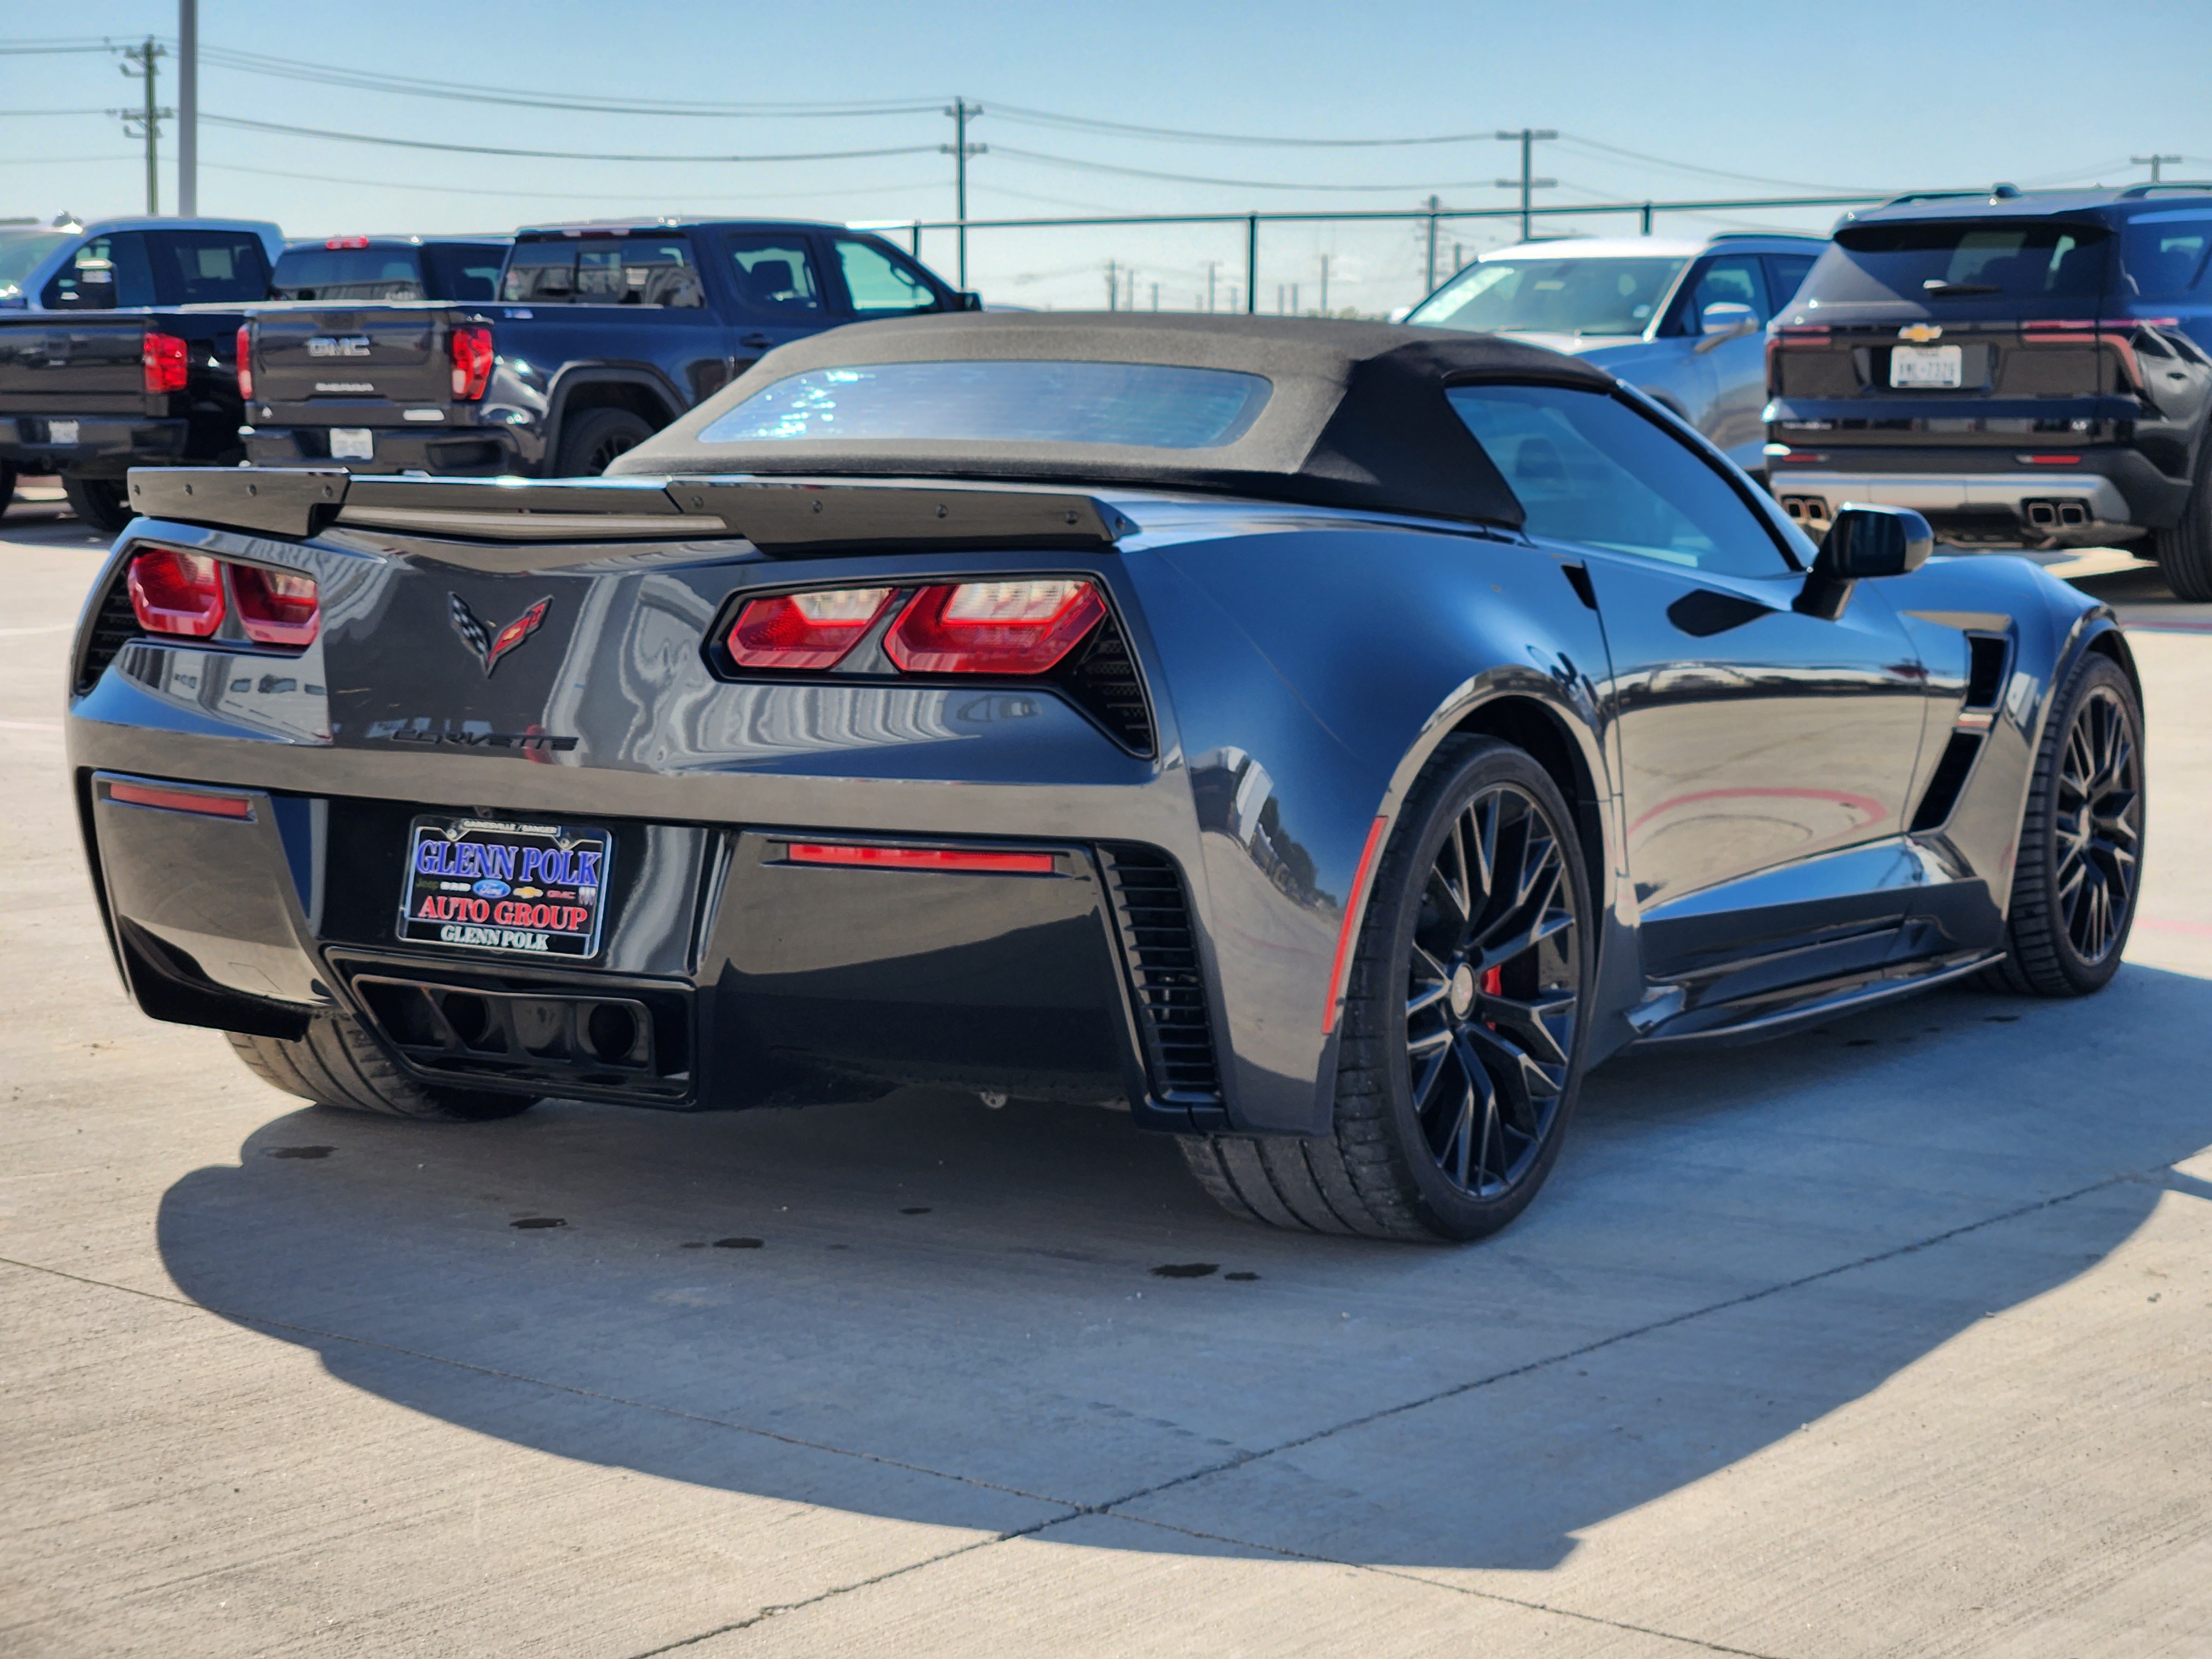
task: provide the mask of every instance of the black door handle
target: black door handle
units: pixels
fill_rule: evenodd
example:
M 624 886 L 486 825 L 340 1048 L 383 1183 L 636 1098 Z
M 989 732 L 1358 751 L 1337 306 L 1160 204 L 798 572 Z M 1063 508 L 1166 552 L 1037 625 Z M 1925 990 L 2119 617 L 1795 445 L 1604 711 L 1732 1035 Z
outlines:
M 741 336 L 738 343 L 748 348 L 763 349 L 771 347 L 774 343 L 770 337 L 763 332 L 756 331 Z

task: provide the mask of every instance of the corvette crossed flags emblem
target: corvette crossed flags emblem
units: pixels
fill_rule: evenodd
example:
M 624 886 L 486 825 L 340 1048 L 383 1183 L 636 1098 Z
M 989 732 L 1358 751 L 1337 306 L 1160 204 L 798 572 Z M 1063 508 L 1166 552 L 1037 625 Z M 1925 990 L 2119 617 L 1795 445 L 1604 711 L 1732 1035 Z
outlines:
M 488 679 L 501 659 L 531 636 L 541 625 L 550 606 L 550 595 L 538 600 L 520 615 L 495 631 L 477 617 L 458 594 L 449 592 L 449 617 L 458 635 L 480 662 Z

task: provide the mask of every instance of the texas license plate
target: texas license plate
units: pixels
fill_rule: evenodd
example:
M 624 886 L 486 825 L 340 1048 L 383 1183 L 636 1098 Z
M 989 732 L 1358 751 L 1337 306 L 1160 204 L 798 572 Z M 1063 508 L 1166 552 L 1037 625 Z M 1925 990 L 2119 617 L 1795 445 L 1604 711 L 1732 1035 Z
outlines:
M 598 954 L 611 856 L 611 835 L 606 829 L 427 816 L 413 821 L 397 932 L 399 940 L 543 957 L 589 958 Z
M 369 428 L 331 428 L 330 432 L 330 452 L 332 459 L 373 459 L 374 453 L 373 434 Z
M 1955 345 L 1925 347 L 1901 345 L 1893 348 L 1890 361 L 1890 385 L 1894 388 L 1960 388 L 1963 384 L 1962 347 Z
M 47 423 L 47 441 L 56 446 L 76 446 L 80 441 L 80 422 L 76 420 L 50 420 Z

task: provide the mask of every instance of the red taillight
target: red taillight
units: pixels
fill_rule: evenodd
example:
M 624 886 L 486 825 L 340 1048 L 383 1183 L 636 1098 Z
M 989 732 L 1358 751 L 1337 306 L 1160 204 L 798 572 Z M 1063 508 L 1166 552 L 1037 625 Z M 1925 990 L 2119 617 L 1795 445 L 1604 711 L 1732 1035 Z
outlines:
M 158 547 L 139 554 L 131 561 L 127 583 L 138 623 L 149 632 L 198 638 L 211 636 L 222 621 L 225 607 L 220 563 L 209 556 Z
M 461 401 L 478 401 L 484 396 L 495 361 L 492 331 L 483 326 L 462 326 L 453 329 L 450 337 L 452 396 Z
M 859 642 L 890 600 L 896 590 L 887 586 L 817 591 L 755 600 L 744 605 L 727 639 L 732 660 L 742 667 L 819 671 L 834 666 Z
M 1054 872 L 1054 855 L 1040 852 L 1008 852 L 844 844 L 793 842 L 787 847 L 787 859 L 793 863 L 854 866 L 885 867 L 945 872 L 1042 874 L 1049 875 Z
M 1048 672 L 1084 638 L 1106 613 L 1103 601 L 1091 581 L 1064 578 L 981 582 L 925 587 L 912 599 L 887 634 L 884 648 L 901 670 L 915 672 L 1031 675 Z
M 118 781 L 106 784 L 106 799 L 121 804 L 231 819 L 251 821 L 253 816 L 251 801 L 244 797 L 158 787 Z
M 149 329 L 144 336 L 142 349 L 143 385 L 146 394 L 159 395 L 185 391 L 188 380 L 187 343 L 180 337 Z
M 252 347 L 251 325 L 240 325 L 235 337 L 235 371 L 238 387 L 242 398 L 251 400 L 254 394 L 251 357 Z
M 327 239 L 324 245 L 326 250 L 355 250 L 366 249 L 369 245 L 369 238 L 365 235 Z
M 313 579 L 300 574 L 239 564 L 229 565 L 234 595 L 241 626 L 249 638 L 258 643 L 301 648 L 313 642 L 319 628 L 319 586 Z

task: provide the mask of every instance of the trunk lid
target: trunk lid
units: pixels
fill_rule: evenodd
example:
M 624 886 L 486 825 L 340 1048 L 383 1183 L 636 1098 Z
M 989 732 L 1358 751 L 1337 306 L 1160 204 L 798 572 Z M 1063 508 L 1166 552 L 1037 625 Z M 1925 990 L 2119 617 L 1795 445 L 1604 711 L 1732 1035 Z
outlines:
M 372 425 L 400 420 L 404 408 L 447 407 L 452 401 L 450 334 L 461 313 L 451 307 L 420 302 L 362 306 L 278 306 L 258 312 L 254 329 L 255 403 L 290 405 L 291 418 L 312 422 L 322 415 L 332 424 Z
M 1810 273 L 1777 331 L 1769 389 L 1795 416 L 1878 421 L 1887 434 L 1979 416 L 2004 419 L 2112 417 L 2118 410 L 2093 411 L 2085 404 L 2134 392 L 2123 343 L 2100 337 L 2096 324 L 2114 287 L 2116 240 L 2108 226 L 2089 220 L 1969 217 L 1882 222 L 1844 227 Z M 1952 429 L 1947 439 L 2015 441 L 2012 432 L 1963 433 Z M 2086 406 L 2061 411 L 2046 406 L 2055 399 Z

